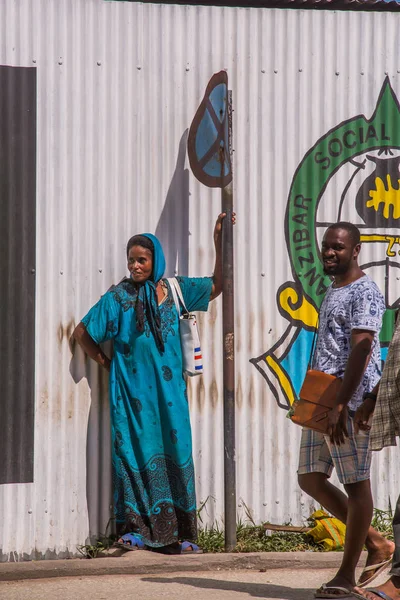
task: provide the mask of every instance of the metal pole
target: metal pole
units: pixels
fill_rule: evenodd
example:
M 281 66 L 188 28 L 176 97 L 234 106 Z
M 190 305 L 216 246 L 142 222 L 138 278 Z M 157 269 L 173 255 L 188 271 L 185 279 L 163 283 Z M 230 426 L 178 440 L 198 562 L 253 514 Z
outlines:
M 223 280 L 223 376 L 224 390 L 223 394 L 224 400 L 224 468 L 225 530 L 225 549 L 228 553 L 236 547 L 236 466 L 235 443 L 235 357 L 234 334 L 234 269 L 232 213 L 233 209 L 233 186 L 232 182 L 225 187 L 221 189 L 221 202 L 222 212 L 227 213 L 223 223 L 222 236 Z M 232 126 L 231 115 L 232 105 L 231 92 L 228 92 L 229 138 L 229 150 L 231 154 L 231 140 Z M 224 160 L 221 160 L 221 171 L 224 167 Z

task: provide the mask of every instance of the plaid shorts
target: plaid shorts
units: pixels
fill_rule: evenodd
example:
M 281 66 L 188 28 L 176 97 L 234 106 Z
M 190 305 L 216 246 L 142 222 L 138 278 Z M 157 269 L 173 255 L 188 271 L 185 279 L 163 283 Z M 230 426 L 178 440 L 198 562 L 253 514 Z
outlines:
M 340 445 L 330 443 L 329 437 L 321 433 L 306 428 L 302 429 L 298 474 L 305 474 L 317 472 L 323 473 L 330 477 L 334 466 L 336 469 L 339 481 L 343 484 L 350 484 L 370 479 L 371 453 L 369 446 L 369 432 L 361 431 L 356 435 L 354 431 L 353 420 L 349 415 L 348 422 L 348 431 L 349 437 L 345 439 L 345 443 Z

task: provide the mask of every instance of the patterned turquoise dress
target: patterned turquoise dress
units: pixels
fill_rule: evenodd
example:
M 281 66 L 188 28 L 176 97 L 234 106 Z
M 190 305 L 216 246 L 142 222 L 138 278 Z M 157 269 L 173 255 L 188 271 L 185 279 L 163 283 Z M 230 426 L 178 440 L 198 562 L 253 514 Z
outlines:
M 90 336 L 98 343 L 113 339 L 114 348 L 109 381 L 112 436 L 112 455 L 114 490 L 114 508 L 117 522 L 125 532 L 135 532 L 149 547 L 162 547 L 184 539 L 195 540 L 197 535 L 195 482 L 190 421 L 186 385 L 182 372 L 182 357 L 178 327 L 178 315 L 168 283 L 168 295 L 160 305 L 161 327 L 165 348 L 162 354 L 158 348 L 146 320 L 143 333 L 137 331 L 135 311 L 137 291 L 131 280 L 127 279 L 108 291 L 82 320 Z M 196 278 L 178 277 L 188 311 L 207 311 L 212 287 L 212 278 Z

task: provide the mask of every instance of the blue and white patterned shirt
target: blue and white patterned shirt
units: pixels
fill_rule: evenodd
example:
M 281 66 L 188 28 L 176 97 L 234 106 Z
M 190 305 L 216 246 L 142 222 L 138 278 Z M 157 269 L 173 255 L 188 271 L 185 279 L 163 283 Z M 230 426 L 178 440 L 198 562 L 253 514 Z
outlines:
M 347 286 L 337 288 L 329 287 L 320 309 L 318 336 L 313 362 L 313 368 L 339 377 L 343 377 L 351 349 L 351 336 L 352 330 L 367 330 L 375 333 L 369 362 L 359 385 L 348 404 L 349 410 L 355 410 L 362 402 L 363 393 L 372 390 L 381 377 L 381 358 L 379 338 L 385 306 L 384 298 L 378 287 L 366 274 Z

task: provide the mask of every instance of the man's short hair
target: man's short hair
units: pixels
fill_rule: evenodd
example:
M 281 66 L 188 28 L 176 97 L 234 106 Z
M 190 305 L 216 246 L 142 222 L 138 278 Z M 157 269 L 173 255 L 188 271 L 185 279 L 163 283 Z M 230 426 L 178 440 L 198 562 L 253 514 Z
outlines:
M 351 239 L 354 246 L 360 243 L 360 232 L 358 228 L 353 224 L 349 222 L 342 221 L 333 224 L 328 227 L 328 230 L 337 229 L 342 229 L 347 231 Z

